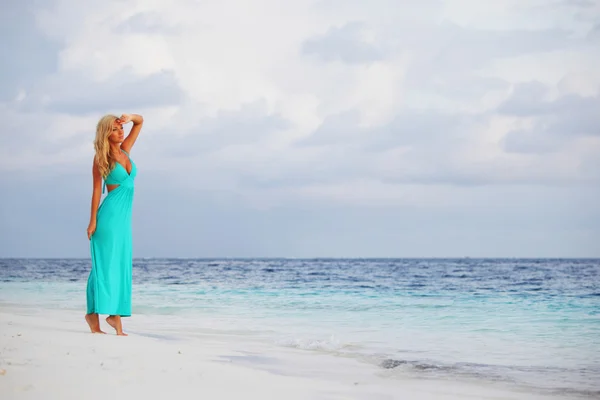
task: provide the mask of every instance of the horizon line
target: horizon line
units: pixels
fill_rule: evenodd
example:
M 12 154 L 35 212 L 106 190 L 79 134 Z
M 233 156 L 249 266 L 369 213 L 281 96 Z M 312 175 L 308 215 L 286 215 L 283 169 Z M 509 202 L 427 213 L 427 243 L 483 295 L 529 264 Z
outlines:
M 320 259 L 331 260 L 388 260 L 411 259 L 415 260 L 420 259 L 471 259 L 475 260 L 488 259 L 512 259 L 547 260 L 568 259 L 579 260 L 584 259 L 595 260 L 599 260 L 600 256 L 306 256 L 302 257 L 288 256 L 139 256 L 133 258 L 133 260 L 166 259 L 199 260 L 254 260 L 258 259 L 267 260 L 279 260 L 283 259 L 294 260 L 316 260 Z M 90 257 L 82 256 L 78 257 L 74 256 L 59 257 L 55 256 L 0 256 L 0 260 L 15 259 L 19 259 L 42 260 L 46 259 L 63 260 L 67 259 L 78 260 L 90 259 Z

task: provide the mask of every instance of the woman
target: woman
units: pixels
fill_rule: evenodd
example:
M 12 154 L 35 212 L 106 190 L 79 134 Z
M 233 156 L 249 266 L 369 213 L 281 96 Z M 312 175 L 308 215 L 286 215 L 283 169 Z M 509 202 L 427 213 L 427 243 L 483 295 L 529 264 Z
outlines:
M 131 215 L 134 192 L 134 181 L 137 171 L 136 166 L 128 155 L 139 134 L 143 123 L 143 117 L 135 114 L 124 114 L 120 118 L 109 114 L 101 118 L 97 125 L 94 144 L 95 152 L 92 171 L 93 181 L 93 189 L 90 221 L 87 232 L 90 243 L 92 265 L 87 284 L 87 313 L 85 317 L 92 333 L 105 333 L 100 329 L 99 314 L 108 314 L 107 323 L 116 330 L 117 335 L 126 336 L 122 328 L 121 317 L 131 316 L 132 241 L 131 234 Z M 133 121 L 133 126 L 128 136 L 124 138 L 123 125 Z M 101 196 L 104 191 L 102 180 L 104 180 L 108 193 L 99 208 Z

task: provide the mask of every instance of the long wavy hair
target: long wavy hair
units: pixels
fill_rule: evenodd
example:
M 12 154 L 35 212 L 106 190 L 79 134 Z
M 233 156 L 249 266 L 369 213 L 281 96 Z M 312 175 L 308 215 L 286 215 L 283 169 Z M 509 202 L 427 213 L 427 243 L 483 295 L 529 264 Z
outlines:
M 119 117 L 109 114 L 102 117 L 97 124 L 95 140 L 94 141 L 95 155 L 99 170 L 103 178 L 106 178 L 115 165 L 115 160 L 110 155 L 110 146 L 108 138 L 112 132 L 114 122 Z

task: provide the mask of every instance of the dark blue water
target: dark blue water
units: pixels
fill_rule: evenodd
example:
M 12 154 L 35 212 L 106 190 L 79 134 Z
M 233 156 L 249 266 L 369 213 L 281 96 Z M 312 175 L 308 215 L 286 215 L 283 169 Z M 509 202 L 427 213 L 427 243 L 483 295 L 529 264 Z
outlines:
M 391 376 L 448 377 L 498 381 L 548 392 L 600 397 L 600 260 L 593 259 L 220 259 L 136 259 L 134 263 L 134 313 L 180 316 L 197 320 L 201 326 L 220 324 L 223 328 L 258 332 L 281 345 L 353 356 L 365 362 L 375 363 Z M 2 259 L 0 263 L 0 303 L 37 303 L 53 308 L 85 309 L 85 284 L 90 268 L 90 260 L 70 260 Z

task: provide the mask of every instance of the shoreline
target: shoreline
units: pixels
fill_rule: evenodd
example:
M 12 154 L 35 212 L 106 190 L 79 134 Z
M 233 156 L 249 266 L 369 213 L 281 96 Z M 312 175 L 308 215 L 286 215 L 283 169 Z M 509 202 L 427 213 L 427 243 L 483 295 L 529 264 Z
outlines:
M 264 399 L 400 399 L 404 398 L 453 400 L 458 399 L 558 399 L 562 397 L 543 395 L 521 390 L 510 390 L 499 385 L 484 383 L 480 384 L 445 380 L 386 378 L 386 371 L 356 360 L 312 351 L 281 347 L 262 341 L 258 338 L 233 332 L 197 330 L 191 320 L 183 318 L 177 326 L 161 326 L 161 316 L 139 315 L 128 318 L 125 328 L 128 337 L 117 337 L 101 316 L 101 325 L 106 335 L 89 333 L 83 313 L 70 310 L 45 310 L 2 305 L 0 312 L 0 369 L 6 372 L 0 376 L 0 392 L 12 399 L 103 399 L 108 397 L 126 398 L 175 396 L 179 398 Z

